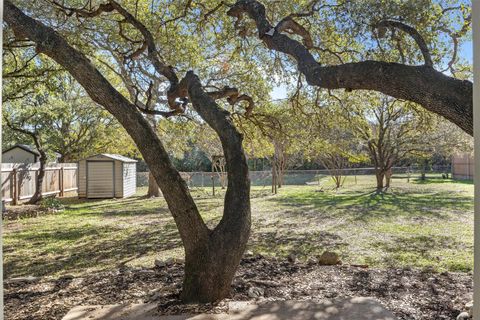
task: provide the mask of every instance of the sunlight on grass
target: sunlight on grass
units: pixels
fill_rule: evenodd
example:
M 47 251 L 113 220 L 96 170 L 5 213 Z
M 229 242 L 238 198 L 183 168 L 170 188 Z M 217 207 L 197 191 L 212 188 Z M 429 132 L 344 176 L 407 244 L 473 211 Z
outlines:
M 283 258 L 293 253 L 303 260 L 320 254 L 326 249 L 337 250 L 345 263 L 367 264 L 373 267 L 408 266 L 421 268 L 430 267 L 436 270 L 471 271 L 473 267 L 473 185 L 464 181 L 436 178 L 423 181 L 400 176 L 393 180 L 391 189 L 381 194 L 374 192 L 374 177 L 368 176 L 348 177 L 344 188 L 335 191 L 328 177 L 321 178 L 318 184 L 281 187 L 278 195 L 272 195 L 268 186 L 252 186 L 252 233 L 247 249 L 255 253 Z M 114 268 L 123 264 L 131 266 L 152 266 L 156 258 L 183 257 L 183 251 L 176 226 L 163 199 L 149 199 L 144 197 L 146 190 L 141 188 L 135 197 L 125 199 L 97 200 L 62 199 L 67 209 L 58 214 L 5 222 L 4 265 L 6 277 L 29 275 L 42 276 L 68 274 L 80 275 L 89 272 Z M 194 188 L 192 193 L 208 226 L 213 228 L 222 216 L 224 190 L 218 188 L 216 197 L 212 197 L 210 188 Z

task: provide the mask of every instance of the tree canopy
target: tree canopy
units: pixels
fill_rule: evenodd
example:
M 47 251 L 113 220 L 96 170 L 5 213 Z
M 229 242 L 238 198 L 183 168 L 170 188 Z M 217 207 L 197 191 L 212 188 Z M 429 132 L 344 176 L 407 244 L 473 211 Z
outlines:
M 334 154 L 342 159 L 353 158 L 351 138 L 357 139 L 353 131 L 343 130 L 340 138 L 337 124 L 342 124 L 356 112 L 355 123 L 373 132 L 372 111 L 367 101 L 357 101 L 344 118 L 335 100 L 344 101 L 356 96 L 351 91 L 369 90 L 407 104 L 414 104 L 449 120 L 469 134 L 473 132 L 472 105 L 472 84 L 467 63 L 458 57 L 458 47 L 469 35 L 471 17 L 470 8 L 462 1 L 393 1 L 373 0 L 358 2 L 340 0 L 327 2 L 305 0 L 261 3 L 254 0 L 240 0 L 231 4 L 221 1 L 171 1 L 131 0 L 119 2 L 112 0 L 37 1 L 5 0 L 6 41 L 4 54 L 7 100 L 20 101 L 25 93 L 35 93 L 37 81 L 45 83 L 52 106 L 61 106 L 62 94 L 51 94 L 64 83 L 49 81 L 56 72 L 67 72 L 81 85 L 92 101 L 105 109 L 97 113 L 97 121 L 103 118 L 102 111 L 107 111 L 131 138 L 148 165 L 163 194 L 178 228 L 186 253 L 184 286 L 182 296 L 185 301 L 211 302 L 226 297 L 247 242 L 250 230 L 250 187 L 246 152 L 273 156 L 278 166 L 283 166 L 285 155 L 297 152 L 313 139 L 320 151 L 336 146 Z M 212 149 L 222 147 L 228 179 L 222 219 L 213 229 L 207 226 L 186 185 L 171 159 L 172 153 L 184 149 L 199 127 L 216 136 L 207 143 Z M 290 83 L 290 106 L 272 103 L 268 93 L 280 82 Z M 12 115 L 20 108 L 13 103 Z M 63 105 L 66 116 L 71 105 Z

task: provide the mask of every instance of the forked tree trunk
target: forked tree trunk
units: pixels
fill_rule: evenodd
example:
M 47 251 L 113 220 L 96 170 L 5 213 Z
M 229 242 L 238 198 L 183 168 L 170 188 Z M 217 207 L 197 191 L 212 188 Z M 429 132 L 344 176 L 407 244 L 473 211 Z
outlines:
M 159 197 L 161 196 L 161 192 L 159 187 L 152 173 L 150 172 L 149 171 L 148 182 L 148 186 L 147 197 Z
M 85 55 L 68 44 L 59 33 L 26 15 L 9 1 L 4 0 L 4 19 L 19 37 L 28 38 L 37 44 L 37 51 L 49 56 L 62 66 L 82 85 L 93 100 L 103 106 L 121 123 L 138 147 L 160 187 L 177 226 L 185 249 L 186 259 L 182 297 L 185 302 L 211 302 L 227 297 L 230 289 L 230 285 L 249 238 L 251 221 L 250 210 L 250 183 L 246 159 L 242 146 L 242 136 L 235 127 L 229 113 L 219 107 L 209 95 L 205 93 L 197 76 L 192 72 L 188 72 L 178 85 L 188 93 L 189 100 L 201 118 L 211 126 L 220 137 L 227 165 L 228 185 L 225 195 L 223 216 L 218 225 L 212 230 L 206 226 L 192 197 L 185 182 L 173 165 L 162 143 L 147 121 L 134 105 L 115 89 L 90 62 Z M 156 51 L 150 34 L 145 34 L 149 42 L 149 57 L 154 60 Z M 161 71 L 170 70 L 156 61 L 155 68 Z M 123 12 L 130 20 L 135 18 Z M 137 22 L 136 27 L 145 28 Z
M 341 187 L 342 187 L 344 181 L 344 177 L 338 172 L 336 172 L 332 175 L 331 176 L 335 184 L 335 189 L 337 190 Z
M 239 243 L 240 247 L 235 249 L 232 246 L 234 239 L 222 239 L 222 236 L 218 237 L 212 236 L 211 241 L 200 242 L 196 250 L 186 253 L 185 262 L 185 276 L 182 289 L 181 297 L 182 301 L 189 302 L 198 302 L 203 303 L 208 302 L 217 301 L 229 296 L 231 289 L 231 284 L 245 248 L 245 243 Z
M 211 302 L 227 297 L 231 288 L 231 283 L 244 251 L 250 234 L 251 219 L 250 202 L 250 181 L 247 161 L 242 145 L 243 136 L 236 129 L 229 114 L 222 110 L 203 90 L 197 76 L 190 72 L 184 77 L 189 81 L 188 92 L 194 108 L 198 113 L 215 131 L 220 139 L 224 153 L 227 171 L 227 189 L 225 194 L 223 218 L 214 230 L 210 230 L 203 240 L 191 238 L 185 245 L 186 258 L 185 263 L 185 276 L 182 293 L 182 300 L 189 302 Z

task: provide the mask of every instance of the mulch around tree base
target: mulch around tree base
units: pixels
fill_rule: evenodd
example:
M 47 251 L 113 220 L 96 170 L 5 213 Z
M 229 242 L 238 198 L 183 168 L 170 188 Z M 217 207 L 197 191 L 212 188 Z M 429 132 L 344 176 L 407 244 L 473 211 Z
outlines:
M 453 319 L 464 310 L 464 304 L 472 300 L 473 284 L 473 275 L 465 273 L 439 273 L 410 269 L 368 269 L 344 265 L 334 266 L 321 266 L 314 264 L 293 263 L 256 256 L 243 259 L 232 287 L 232 300 L 304 300 L 336 299 L 355 296 L 369 296 L 377 299 L 400 319 Z M 160 312 L 164 314 L 175 314 L 185 312 L 224 312 L 226 307 L 225 301 L 210 305 L 182 305 L 178 299 L 183 275 L 183 266 L 177 262 L 160 268 L 144 269 L 136 269 L 122 268 L 114 271 L 91 274 L 81 278 L 66 276 L 55 279 L 32 279 L 9 281 L 5 282 L 5 314 L 7 320 L 34 319 L 61 319 L 72 307 L 80 305 L 102 305 L 128 303 L 157 303 Z

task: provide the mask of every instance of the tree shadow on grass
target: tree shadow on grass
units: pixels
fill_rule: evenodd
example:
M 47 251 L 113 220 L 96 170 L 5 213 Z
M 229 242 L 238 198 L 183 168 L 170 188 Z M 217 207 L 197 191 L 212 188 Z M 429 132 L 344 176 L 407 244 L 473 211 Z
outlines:
M 451 236 L 435 234 L 435 235 L 396 236 L 388 241 L 374 241 L 371 246 L 385 254 L 377 257 L 381 264 L 397 268 L 399 261 L 405 265 L 420 267 L 424 265 L 432 266 L 436 268 L 442 265 L 452 271 L 460 271 L 465 272 L 470 271 L 469 263 L 473 265 L 473 261 L 450 261 L 441 257 L 441 251 L 448 250 L 455 252 L 464 252 L 466 244 Z M 432 261 L 437 261 L 437 264 L 432 264 Z
M 325 250 L 340 250 L 348 246 L 339 235 L 325 231 L 303 232 L 287 233 L 288 227 L 284 230 L 276 231 L 253 232 L 248 242 L 248 249 L 256 252 L 260 252 L 272 256 L 285 257 L 293 253 L 298 257 L 306 258 L 320 254 Z
M 120 199 L 87 199 L 69 198 L 61 199 L 62 202 L 67 208 L 75 210 L 86 209 L 99 209 L 107 207 L 118 206 L 125 206 L 135 204 L 141 204 L 157 202 L 161 204 L 160 198 L 146 198 L 142 196 L 134 197 Z
M 27 228 L 9 234 L 9 243 L 5 247 L 7 253 L 4 267 L 6 277 L 28 275 L 43 276 L 58 273 L 82 273 L 90 269 L 100 270 L 103 268 L 107 269 L 146 256 L 152 257 L 161 252 L 172 250 L 177 251 L 183 248 L 176 226 L 163 198 L 149 199 L 139 196 L 115 200 L 110 199 L 106 200 L 62 199 L 67 206 L 67 210 L 60 214 L 59 219 L 41 223 L 38 229 Z M 206 221 L 209 226 L 215 226 L 221 216 L 217 214 L 218 207 L 223 207 L 223 202 L 214 200 L 199 203 L 199 210 L 206 213 Z
M 416 192 L 409 192 L 402 190 L 393 192 L 391 191 L 379 193 L 372 191 L 365 192 L 355 191 L 342 191 L 338 193 L 320 193 L 309 190 L 308 191 L 274 197 L 266 200 L 284 206 L 295 208 L 288 213 L 291 214 L 305 216 L 306 212 L 315 215 L 315 210 L 322 212 L 328 215 L 332 218 L 343 218 L 347 217 L 355 221 L 367 221 L 373 218 L 400 217 L 419 218 L 450 219 L 449 211 L 454 210 L 464 212 L 473 210 L 473 197 L 467 195 L 457 194 L 453 194 L 447 191 L 436 191 L 428 194 L 424 194 Z
M 440 177 L 430 177 L 423 180 L 421 178 L 417 178 L 411 179 L 412 183 L 417 184 L 423 185 L 438 184 L 459 184 L 470 185 L 474 185 L 474 181 L 473 180 L 461 179 L 457 180 L 451 179 L 444 179 Z
M 68 214 L 86 216 L 100 216 L 113 217 L 118 216 L 122 217 L 138 215 L 163 214 L 169 213 L 166 203 L 163 198 L 147 198 L 143 196 L 135 196 L 130 198 L 120 199 L 62 199 L 62 202 L 66 207 Z
M 111 218 L 120 217 L 127 217 L 134 216 L 158 214 L 163 216 L 167 214 L 170 218 L 170 211 L 165 207 L 151 207 L 153 208 L 138 207 L 134 208 L 130 207 L 120 206 L 115 208 L 107 207 L 108 209 L 102 211 L 101 215 L 104 217 L 113 217 Z
M 102 270 L 111 268 L 120 265 L 124 262 L 139 258 L 146 255 L 155 255 L 163 251 L 182 248 L 182 244 L 175 224 L 171 222 L 160 226 L 156 225 L 131 232 L 127 230 L 113 226 L 104 226 L 84 225 L 62 230 L 53 230 L 24 235 L 20 234 L 15 236 L 17 241 L 14 245 L 20 246 L 24 242 L 28 251 L 28 245 L 33 243 L 38 246 L 47 245 L 51 243 L 64 243 L 65 245 L 44 250 L 30 251 L 28 257 L 13 252 L 22 252 L 22 248 L 17 248 L 10 254 L 6 255 L 4 265 L 5 277 L 33 275 L 34 276 L 43 276 L 55 274 L 82 273 L 90 269 Z M 52 252 L 57 257 L 51 257 Z

